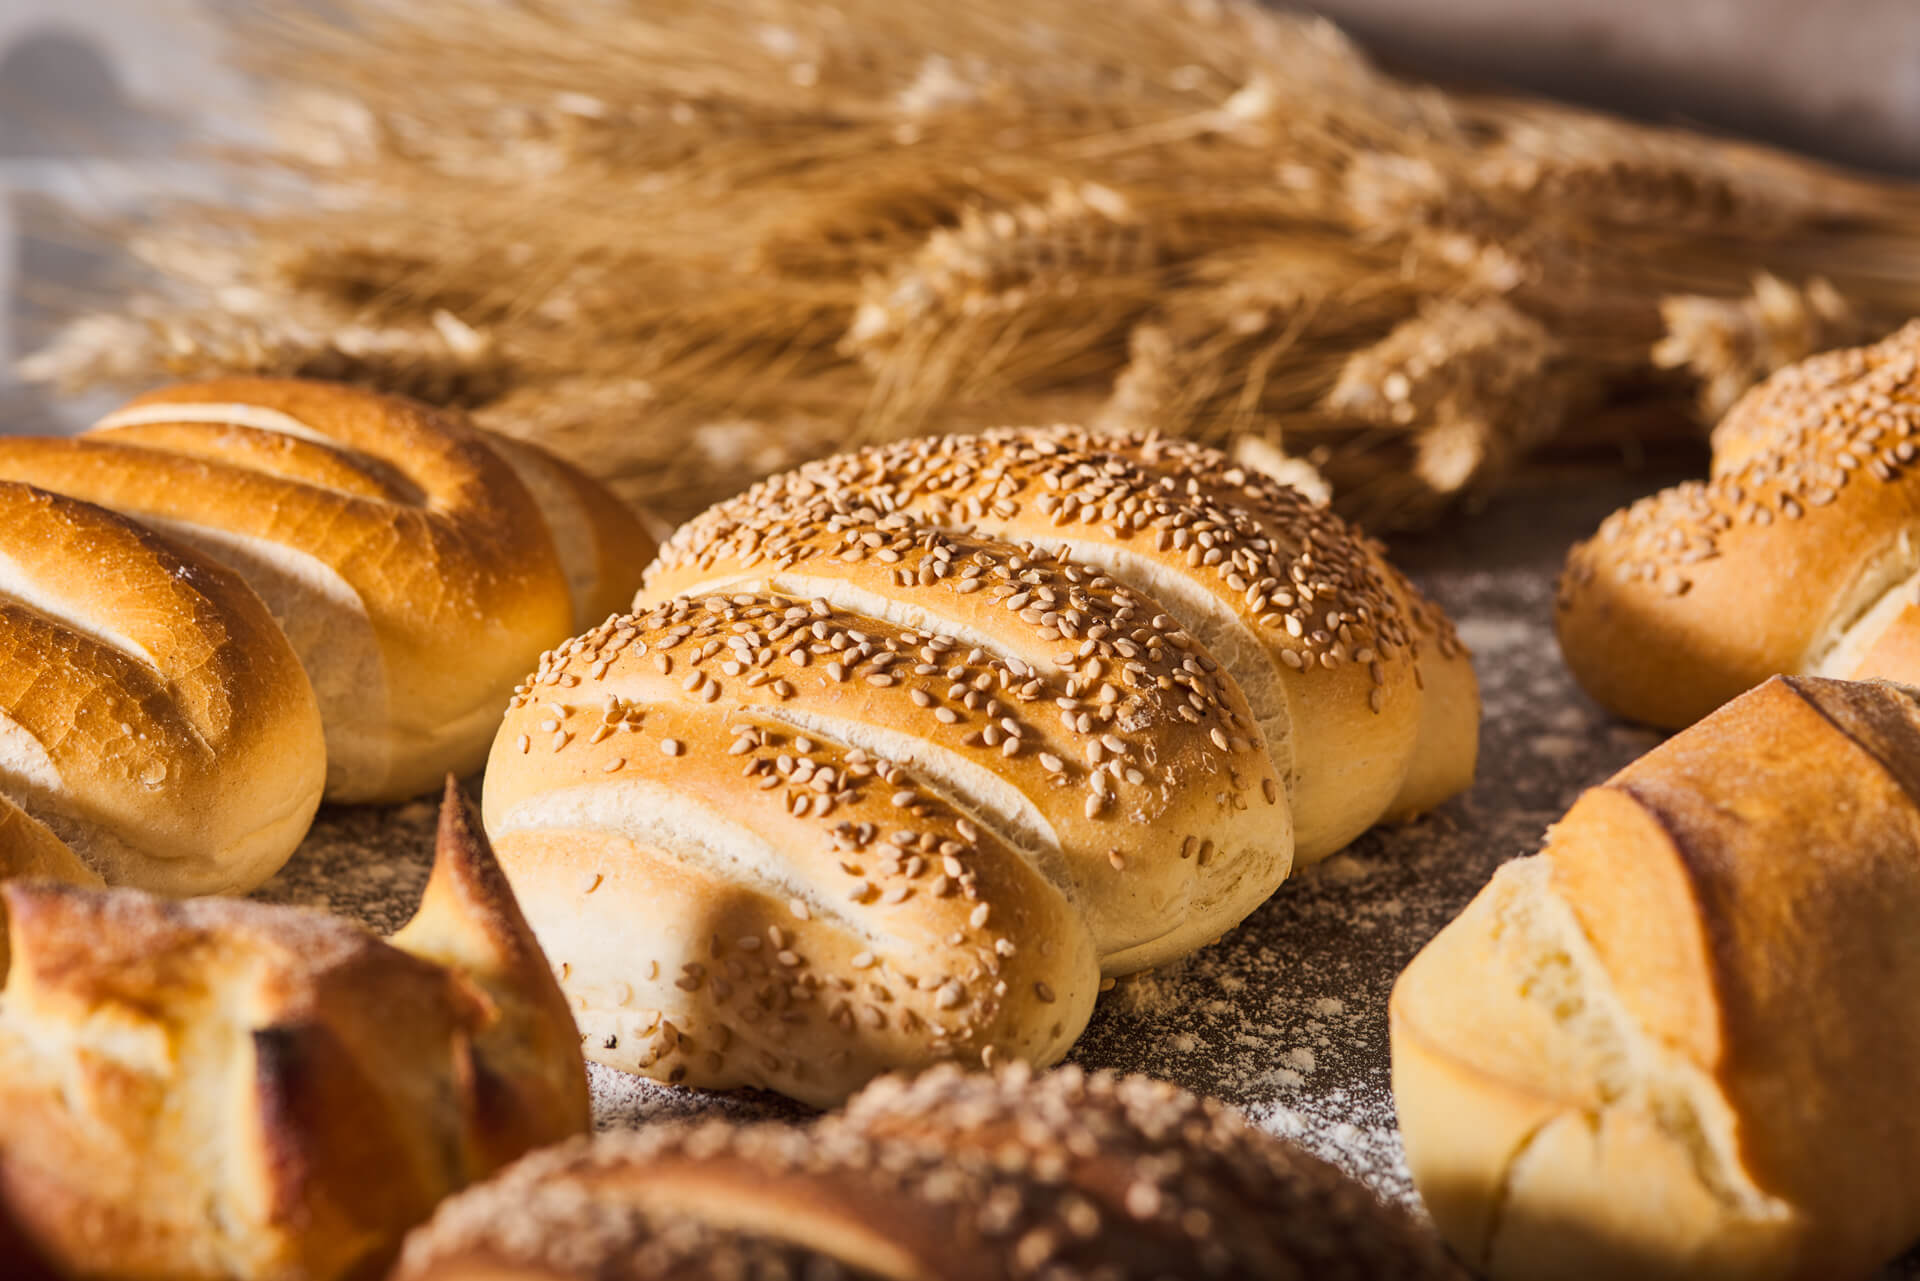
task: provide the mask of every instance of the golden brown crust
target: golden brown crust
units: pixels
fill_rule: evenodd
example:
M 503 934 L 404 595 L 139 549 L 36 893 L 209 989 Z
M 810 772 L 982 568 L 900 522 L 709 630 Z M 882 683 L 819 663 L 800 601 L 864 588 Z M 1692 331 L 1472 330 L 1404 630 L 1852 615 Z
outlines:
M 491 1169 L 555 1138 L 584 1129 L 592 1116 L 578 1034 L 565 997 L 486 838 L 479 812 L 451 776 L 447 777 L 441 808 L 434 865 L 415 916 L 388 940 L 395 948 L 439 965 L 477 987 L 492 1011 L 475 1040 L 470 1064 L 475 1146 L 480 1164 Z
M 770 617 L 772 663 L 727 676 L 732 647 L 680 659 L 684 671 L 706 673 L 692 693 L 697 701 L 716 697 L 705 682 L 798 723 L 826 721 L 866 731 L 866 746 L 903 759 L 914 755 L 950 789 L 972 799 L 972 816 L 1059 867 L 1053 872 L 1085 914 L 1107 974 L 1125 973 L 1180 957 L 1239 922 L 1286 875 L 1289 822 L 1281 788 L 1245 699 L 1209 652 L 1153 600 L 1057 554 L 931 531 L 906 518 L 834 517 L 789 532 L 777 571 L 767 575 L 717 557 L 707 573 L 730 588 L 773 589 L 797 612 L 791 621 Z
M 582 611 L 629 590 L 638 568 L 627 561 L 646 541 L 635 520 L 603 495 L 575 499 L 554 528 L 495 438 L 420 404 L 337 385 L 291 380 L 225 379 L 164 388 L 137 398 L 79 439 L 0 438 L 0 475 L 105 505 L 185 540 L 239 571 L 265 598 L 306 663 L 327 722 L 331 798 L 339 800 L 399 799 L 431 787 L 444 772 L 478 768 L 499 706 L 533 655 L 571 632 L 575 609 L 554 540 L 563 523 L 609 572 L 586 591 Z M 592 483 L 549 460 L 528 469 L 558 476 L 545 490 L 586 492 Z
M 1471 668 L 1448 623 L 1431 607 L 1418 607 L 1376 546 L 1290 488 L 1200 446 L 1150 435 L 1092 433 L 1059 426 L 909 440 L 824 460 L 763 482 L 680 528 L 649 575 L 648 597 L 711 589 L 742 569 L 783 565 L 814 524 L 866 511 L 905 514 L 930 527 L 1060 550 L 1163 604 L 1203 641 L 1244 689 L 1291 795 L 1301 862 L 1324 857 L 1390 810 L 1411 813 L 1470 780 L 1478 695 L 1464 724 L 1423 720 L 1420 692 L 1427 671 L 1443 672 L 1456 690 L 1472 688 Z M 1415 772 L 1417 796 L 1401 800 L 1401 790 Z
M 662 1245 L 694 1228 L 712 1256 L 743 1264 L 773 1259 L 809 1276 L 835 1265 L 856 1276 L 996 1281 L 1000 1278 L 1316 1277 L 1322 1281 L 1459 1278 L 1435 1241 L 1344 1174 L 1257 1131 L 1226 1110 L 1160 1083 L 1062 1071 L 1033 1081 L 1024 1070 L 989 1077 L 940 1068 L 909 1084 L 892 1078 L 870 1087 L 846 1112 L 802 1131 L 774 1126 L 667 1127 L 571 1145 L 532 1157 L 492 1183 L 450 1202 L 409 1241 L 396 1281 L 469 1281 L 498 1276 L 636 1281 L 679 1276 L 683 1252 Z
M 486 792 L 487 824 L 535 928 L 545 937 L 595 1061 L 711 1089 L 754 1084 L 829 1105 L 884 1070 L 947 1058 L 1057 1060 L 1085 1024 L 1098 983 L 1096 953 L 1081 912 L 976 806 L 963 813 L 949 788 L 928 786 L 931 758 L 911 770 L 859 745 L 861 724 L 915 734 L 904 714 L 946 731 L 953 753 L 992 761 L 978 776 L 1065 789 L 1064 761 L 1035 746 L 1032 710 L 997 683 L 992 698 L 1008 701 L 996 723 L 1020 753 L 962 745 L 972 726 L 945 723 L 907 697 L 926 639 L 868 622 L 861 632 L 830 607 L 743 596 L 679 602 L 607 624 L 557 650 L 517 695 L 497 740 Z M 954 651 L 940 665 L 1012 679 L 1011 670 Z M 1102 825 L 1130 850 L 1137 846 L 1117 814 Z M 1121 878 L 1103 843 L 1095 854 L 1108 881 Z M 985 707 L 966 712 L 971 724 L 986 724 Z M 1088 820 L 1075 786 L 1071 814 Z
M 565 1012 L 472 824 L 444 826 L 433 885 L 415 936 L 440 943 L 429 960 L 322 914 L 220 898 L 172 902 L 125 890 L 88 890 L 31 880 L 0 885 L 11 934 L 11 966 L 0 999 L 0 1199 L 36 1248 L 68 1274 L 173 1281 L 251 1276 L 327 1281 L 378 1265 L 440 1198 L 529 1149 L 587 1128 L 584 1070 L 570 1037 L 527 1035 L 526 1026 Z
M 43 874 L 78 883 L 105 881 L 174 894 L 246 890 L 270 877 L 298 845 L 319 802 L 325 759 L 319 711 L 299 661 L 259 598 L 232 572 L 109 511 L 12 482 L 0 481 L 0 798 L 0 854 L 0 875 Z
M 1606 707 L 1633 719 L 1668 727 L 1684 726 L 1775 673 L 1920 680 L 1913 637 L 1920 636 L 1920 618 L 1870 615 L 1871 607 L 1890 592 L 1911 600 L 1912 576 L 1920 567 L 1920 473 L 1912 465 L 1920 445 L 1920 325 L 1911 325 L 1877 345 L 1821 355 L 1780 371 L 1742 398 L 1716 431 L 1712 478 L 1671 488 L 1609 516 L 1592 539 L 1573 548 L 1561 581 L 1556 619 L 1562 649 L 1581 684 Z M 1874 639 L 1889 625 L 1909 639 L 1874 655 Z M 1847 635 L 1856 622 L 1873 634 Z
M 1920 974 L 1910 926 L 1920 892 L 1920 692 L 1888 685 L 1776 677 L 1641 759 L 1577 802 L 1537 858 L 1510 865 L 1406 970 L 1392 999 L 1396 1094 L 1412 1170 L 1444 1234 L 1495 1276 L 1862 1277 L 1919 1233 L 1920 1124 L 1904 1101 L 1920 1061 L 1920 1033 L 1901 1020 L 1902 1001 Z

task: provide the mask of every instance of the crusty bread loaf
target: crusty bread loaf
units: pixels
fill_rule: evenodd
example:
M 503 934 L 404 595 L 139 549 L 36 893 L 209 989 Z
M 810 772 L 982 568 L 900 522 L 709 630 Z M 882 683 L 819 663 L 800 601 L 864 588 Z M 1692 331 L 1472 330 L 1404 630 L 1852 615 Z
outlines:
M 1465 788 L 1473 776 L 1479 709 L 1472 668 L 1448 621 L 1391 567 L 1375 545 L 1289 487 L 1204 447 L 1168 438 L 1057 427 L 908 440 L 831 458 L 767 480 L 683 526 L 662 549 L 642 599 L 725 590 L 772 590 L 804 599 L 820 594 L 840 605 L 938 631 L 962 622 L 916 597 L 893 603 L 884 565 L 858 558 L 875 522 L 909 519 L 915 527 L 1057 552 L 1157 603 L 1220 662 L 1244 691 L 1290 799 L 1298 863 L 1316 862 L 1383 818 L 1409 818 Z
M 1768 681 L 1585 794 L 1551 831 L 1542 854 L 1505 865 L 1470 906 L 1412 961 L 1391 997 L 1394 1088 L 1410 1169 L 1438 1226 L 1469 1263 L 1498 1279 L 1861 1278 L 1920 1234 L 1920 1117 L 1911 1100 L 1920 1072 L 1920 1027 L 1910 1015 L 1920 953 L 1920 690 L 1792 676 Z
M 233 568 L 264 598 L 306 666 L 326 725 L 329 798 L 346 801 L 401 799 L 432 787 L 445 772 L 478 769 L 509 690 L 541 650 L 625 604 L 653 547 L 637 521 L 593 483 L 530 446 L 503 441 L 417 403 L 337 385 L 289 380 L 231 379 L 169 387 L 140 397 L 77 439 L 0 438 L 0 476 L 94 502 L 137 519 Z
M 0 884 L 0 905 L 9 921 L 11 962 L 0 997 L 0 1202 L 17 1229 L 63 1275 L 133 1281 L 324 1281 L 376 1274 L 405 1232 L 446 1195 L 532 1148 L 584 1131 L 589 1121 L 584 1069 L 563 1001 L 470 812 L 449 783 L 437 858 L 418 916 L 390 945 L 324 914 L 232 899 L 163 900 L 128 890 L 90 890 L 27 879 Z
M 687 1277 L 840 1277 L 974 1281 L 1026 1278 L 1313 1278 L 1317 1281 L 1429 1281 L 1461 1278 L 1434 1238 L 1336 1169 L 1254 1129 L 1234 1113 L 1158 1082 L 1063 1071 L 1034 1081 L 1018 1069 L 992 1077 L 946 1069 L 908 1083 L 888 1078 L 855 1099 L 846 1112 L 802 1130 L 776 1125 L 668 1127 L 574 1143 L 529 1158 L 496 1180 L 452 1200 L 409 1240 L 394 1281 L 679 1281 Z
M 961 556 L 995 584 L 1020 576 L 1128 640 L 1134 674 L 1060 676 L 1016 657 L 1038 626 L 1003 608 L 983 608 L 960 643 L 815 601 L 746 595 L 680 600 L 604 626 L 561 647 L 515 697 L 489 763 L 485 814 L 501 857 L 576 1006 L 591 1059 L 708 1088 L 755 1084 L 828 1105 L 883 1071 L 949 1057 L 1054 1062 L 1087 1022 L 1102 968 L 1138 968 L 1202 944 L 1259 904 L 1287 872 L 1285 801 L 1242 702 L 1193 640 L 1102 577 L 1044 558 L 1006 555 L 930 534 L 908 536 L 904 564 Z M 985 604 L 957 573 L 918 590 Z
M 236 575 L 195 552 L 98 507 L 0 480 L 0 877 L 38 874 L 82 885 L 108 882 L 176 895 L 252 889 L 279 869 L 301 840 L 319 803 L 326 765 L 321 720 L 301 664 L 258 596 Z
M 1572 549 L 1561 582 L 1555 618 L 1562 650 L 1580 683 L 1601 703 L 1620 714 L 1656 726 L 1683 727 L 1775 673 L 1920 681 L 1920 468 L 1920 322 L 1871 347 L 1822 354 L 1780 371 L 1742 398 L 1715 431 L 1712 477 L 1666 490 L 1609 516 L 1592 539 Z

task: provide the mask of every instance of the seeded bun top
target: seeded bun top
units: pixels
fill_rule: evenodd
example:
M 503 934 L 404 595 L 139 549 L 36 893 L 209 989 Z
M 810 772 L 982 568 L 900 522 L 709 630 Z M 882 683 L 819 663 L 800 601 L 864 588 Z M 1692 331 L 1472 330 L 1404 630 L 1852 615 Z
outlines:
M 769 479 L 687 523 L 670 539 L 648 577 L 646 598 L 782 583 L 817 575 L 823 559 L 855 564 L 898 548 L 876 546 L 865 526 L 889 520 L 908 541 L 919 528 L 1021 544 L 1063 556 L 1156 600 L 1225 667 L 1248 701 L 1291 802 L 1299 863 L 1324 857 L 1379 819 L 1427 810 L 1471 781 L 1479 705 L 1471 668 L 1448 621 L 1386 563 L 1379 547 L 1298 492 L 1207 447 L 1147 434 L 1096 434 L 1072 426 L 911 439 L 829 458 Z M 996 603 L 1015 611 L 1031 607 L 1017 592 L 1004 592 Z M 1070 619 L 1061 639 L 1078 644 L 1084 632 Z M 818 532 L 831 524 L 842 536 L 824 544 Z
M 1018 1068 L 991 1077 L 942 1068 L 909 1083 L 888 1078 L 855 1099 L 845 1113 L 803 1129 L 717 1123 L 608 1136 L 535 1155 L 492 1183 L 450 1201 L 407 1244 L 396 1281 L 442 1281 L 510 1277 L 523 1281 L 639 1281 L 684 1276 L 688 1237 L 734 1261 L 778 1260 L 798 1275 L 993 1280 L 1000 1278 L 1314 1277 L 1318 1281 L 1461 1279 L 1434 1238 L 1334 1168 L 1255 1130 L 1237 1115 L 1165 1084 L 1064 1070 L 1035 1080 Z
M 1920 479 L 1920 323 L 1872 346 L 1824 354 L 1779 371 L 1736 404 L 1714 435 L 1715 459 L 1710 480 L 1681 484 L 1615 513 L 1570 553 L 1557 600 L 1556 619 L 1561 648 L 1582 685 L 1601 703 L 1630 718 L 1665 727 L 1683 727 L 1775 673 L 1920 680 L 1920 612 L 1910 610 L 1920 558 Z

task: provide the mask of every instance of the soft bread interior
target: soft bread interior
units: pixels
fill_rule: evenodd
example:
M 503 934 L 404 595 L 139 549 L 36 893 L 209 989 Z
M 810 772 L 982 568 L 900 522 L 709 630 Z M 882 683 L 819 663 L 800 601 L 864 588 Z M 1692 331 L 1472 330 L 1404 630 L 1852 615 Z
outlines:
M 25 1098 L 39 1091 L 70 1091 L 75 1110 L 114 1109 L 110 1131 L 139 1136 L 146 1153 L 165 1154 L 165 1160 L 144 1160 L 129 1152 L 113 1187 L 93 1189 L 102 1198 L 130 1206 L 179 1205 L 179 1200 L 152 1188 L 153 1182 L 180 1183 L 217 1190 L 196 1214 L 135 1217 L 127 1226 L 139 1228 L 167 1255 L 193 1258 L 199 1275 L 252 1275 L 276 1263 L 249 1250 L 249 1224 L 236 1218 L 265 1219 L 274 1206 L 247 1203 L 246 1182 L 228 1146 L 253 1125 L 255 1065 L 242 1002 L 226 983 L 197 980 L 172 988 L 165 1015 L 114 999 L 76 1009 L 57 975 L 44 999 L 34 966 L 34 935 L 46 910 L 28 901 L 15 925 L 16 960 L 0 993 L 0 1069 L 10 1089 Z M 75 1061 L 91 1063 L 89 1072 L 75 1073 Z
M 141 520 L 235 571 L 259 595 L 287 637 L 308 676 L 320 707 L 327 754 L 326 796 L 335 800 L 356 800 L 383 791 L 392 772 L 398 726 L 389 726 L 390 695 L 386 667 L 372 623 L 359 594 L 330 565 L 290 546 L 210 527 L 145 516 Z M 456 730 L 439 730 L 438 737 L 456 737 Z
M 1920 682 L 1920 573 L 1909 573 L 1888 583 L 1887 578 L 1911 567 L 1894 561 L 1869 577 L 1868 588 L 1879 590 L 1824 647 L 1815 659 L 1802 667 L 1806 674 L 1846 679 L 1887 678 L 1910 684 Z
M 1394 1086 L 1412 1171 L 1440 1229 L 1471 1263 L 1497 1278 L 1646 1277 L 1647 1259 L 1683 1259 L 1682 1276 L 1709 1276 L 1758 1263 L 1792 1223 L 1791 1209 L 1753 1184 L 1739 1160 L 1735 1119 L 1709 1073 L 1646 1033 L 1625 1007 L 1573 911 L 1553 889 L 1550 860 L 1540 856 L 1505 865 L 1473 904 L 1414 960 L 1394 994 Z
M 1846 591 L 1801 661 L 1800 671 L 1806 674 L 1850 678 L 1860 670 L 1861 662 L 1908 605 L 1915 603 L 1920 585 L 1920 548 L 1910 531 L 1902 530 L 1894 541 L 1873 556 Z

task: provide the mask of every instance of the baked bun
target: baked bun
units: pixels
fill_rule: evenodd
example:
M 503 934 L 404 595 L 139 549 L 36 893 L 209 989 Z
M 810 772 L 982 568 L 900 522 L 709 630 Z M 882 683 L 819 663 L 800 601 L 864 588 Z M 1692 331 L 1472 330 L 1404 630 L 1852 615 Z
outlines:
M 1446 619 L 1386 562 L 1379 547 L 1291 488 L 1196 444 L 1154 436 L 1054 427 L 906 440 L 824 460 L 767 480 L 686 524 L 670 539 L 649 575 L 643 599 L 731 590 L 776 591 L 963 637 L 972 620 L 936 609 L 962 599 L 949 592 L 930 602 L 886 584 L 887 565 L 860 558 L 874 522 L 900 522 L 894 534 L 909 542 L 917 529 L 967 535 L 1005 555 L 1019 544 L 1113 580 L 1171 617 L 1224 666 L 1247 700 L 1290 800 L 1296 863 L 1316 862 L 1376 822 L 1421 813 L 1470 784 L 1477 746 L 1478 698 L 1471 666 Z M 1070 627 L 1058 645 L 1086 642 Z
M 0 878 L 35 874 L 82 885 L 107 882 L 175 895 L 245 891 L 271 877 L 302 840 L 319 802 L 326 769 L 320 715 L 299 661 L 260 599 L 238 576 L 193 551 L 99 507 L 0 480 Z
M 927 1278 L 931 1281 L 1092 1278 L 1311 1277 L 1319 1281 L 1423 1281 L 1460 1278 L 1435 1239 L 1336 1169 L 1254 1129 L 1230 1111 L 1158 1082 L 1063 1071 L 1035 1081 L 1018 1069 L 992 1077 L 944 1069 L 908 1083 L 888 1078 L 855 1099 L 846 1113 L 801 1130 L 782 1126 L 670 1126 L 577 1142 L 528 1158 L 494 1181 L 448 1202 L 408 1241 L 394 1281 L 650 1281 L 706 1276 L 769 1281 L 775 1277 Z
M 1920 1042 L 1910 1005 L 1920 973 L 1920 690 L 1791 676 L 1769 680 L 1586 793 L 1550 832 L 1542 854 L 1510 863 L 1407 967 L 1390 1000 L 1394 1090 L 1409 1166 L 1437 1226 L 1471 1266 L 1508 1279 L 1863 1278 L 1920 1234 L 1920 1114 L 1911 1106 Z
M 446 773 L 477 770 L 510 689 L 541 650 L 625 604 L 653 545 L 635 519 L 590 481 L 528 445 L 508 443 L 418 403 L 338 385 L 291 380 L 227 379 L 165 388 L 136 399 L 78 438 L 0 438 L 0 475 L 113 508 L 231 567 L 263 597 L 307 669 L 326 725 L 328 798 L 338 801 L 398 800 L 430 788 Z
M 563 1001 L 464 802 L 449 783 L 436 861 L 418 916 L 389 943 L 320 913 L 233 899 L 165 900 L 126 890 L 90 890 L 33 880 L 0 884 L 12 958 L 0 996 L 0 1202 L 32 1246 L 63 1274 L 131 1281 L 225 1281 L 237 1277 L 313 1281 L 376 1274 L 407 1230 L 443 1197 L 531 1149 L 585 1131 L 590 1117 L 583 1066 Z
M 1920 681 L 1920 468 L 1920 323 L 1872 346 L 1822 354 L 1779 371 L 1738 401 L 1715 432 L 1712 477 L 1666 490 L 1609 516 L 1592 539 L 1573 548 L 1561 581 L 1556 617 L 1561 649 L 1578 680 L 1597 701 L 1624 717 L 1663 727 L 1683 727 L 1775 673 Z
M 1207 943 L 1268 897 L 1288 870 L 1285 800 L 1244 701 L 1203 648 L 1152 604 L 1096 572 L 1035 552 L 885 522 L 823 529 L 821 542 L 873 535 L 872 557 L 808 579 L 821 598 L 742 594 L 676 600 L 568 641 L 515 696 L 489 762 L 486 822 L 534 927 L 549 944 L 595 1061 L 711 1089 L 753 1084 L 829 1105 L 881 1072 L 942 1059 L 1056 1061 L 1087 1022 L 1100 975 L 1154 965 Z M 889 591 L 900 617 L 936 617 L 941 629 L 924 631 L 826 601 Z M 1053 623 L 1004 606 L 1009 584 L 1076 617 Z

